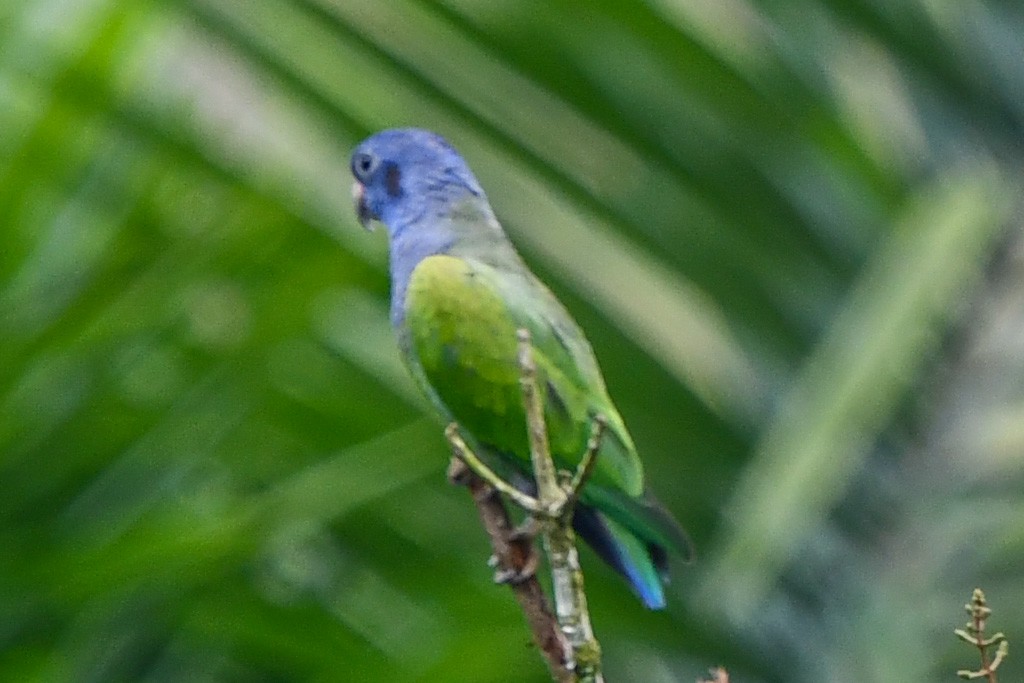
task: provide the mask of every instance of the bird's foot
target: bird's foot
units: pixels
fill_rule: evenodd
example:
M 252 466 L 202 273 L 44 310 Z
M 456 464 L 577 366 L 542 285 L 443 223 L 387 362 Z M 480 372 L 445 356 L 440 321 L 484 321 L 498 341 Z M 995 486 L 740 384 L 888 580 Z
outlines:
M 499 567 L 494 573 L 494 583 L 501 584 L 518 585 L 533 578 L 536 574 L 536 572 L 539 562 L 538 555 L 535 551 L 527 554 L 525 564 L 521 567 L 517 568 L 511 567 Z M 493 566 L 498 564 L 497 558 L 493 557 L 488 564 Z
M 542 524 L 534 515 L 529 515 L 517 526 L 509 532 L 508 538 L 510 542 L 524 542 L 522 541 L 532 542 L 542 531 Z
M 450 482 L 455 485 L 463 485 L 467 484 L 472 472 L 462 459 L 454 457 L 450 460 L 447 472 L 447 477 Z

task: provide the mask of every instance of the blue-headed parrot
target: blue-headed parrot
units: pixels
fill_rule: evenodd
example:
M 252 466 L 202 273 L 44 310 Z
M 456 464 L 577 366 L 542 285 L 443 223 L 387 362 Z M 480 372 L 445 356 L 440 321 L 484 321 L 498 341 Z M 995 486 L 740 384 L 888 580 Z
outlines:
M 357 146 L 351 157 L 357 217 L 365 227 L 373 219 L 385 224 L 390 240 L 391 319 L 406 366 L 443 421 L 456 421 L 471 444 L 489 462 L 531 484 L 531 466 L 517 352 L 517 329 L 526 328 L 531 335 L 552 455 L 557 467 L 573 470 L 583 456 L 595 416 L 602 415 L 608 423 L 591 478 L 584 487 L 572 521 L 578 534 L 627 581 L 648 608 L 663 609 L 668 550 L 689 561 L 692 546 L 682 528 L 648 491 L 635 445 L 608 393 L 589 341 L 566 309 L 525 264 L 502 229 L 480 184 L 462 157 L 440 135 L 416 128 L 380 131 Z

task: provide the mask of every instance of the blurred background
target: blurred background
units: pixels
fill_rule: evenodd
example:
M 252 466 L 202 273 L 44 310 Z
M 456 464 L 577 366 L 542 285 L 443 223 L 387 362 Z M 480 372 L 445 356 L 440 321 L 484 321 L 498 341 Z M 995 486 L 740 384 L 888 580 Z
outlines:
M 399 362 L 387 320 L 387 236 L 360 230 L 352 215 L 347 153 L 363 136 L 387 126 L 414 125 L 441 131 L 467 156 L 515 243 L 586 328 L 658 494 L 696 539 L 698 563 L 674 568 L 667 612 L 646 612 L 619 579 L 584 550 L 593 621 L 605 651 L 608 681 L 688 682 L 720 663 L 740 682 L 946 681 L 979 657 L 953 637 L 973 587 L 983 586 L 1012 647 L 1000 681 L 1024 680 L 1024 549 L 1024 238 L 1021 204 L 1024 115 L 1024 7 L 1014 2 L 905 0 L 442 0 L 3 0 L 0 17 L 0 681 L 547 681 L 511 594 L 490 584 L 487 543 L 466 493 L 445 483 L 446 448 Z

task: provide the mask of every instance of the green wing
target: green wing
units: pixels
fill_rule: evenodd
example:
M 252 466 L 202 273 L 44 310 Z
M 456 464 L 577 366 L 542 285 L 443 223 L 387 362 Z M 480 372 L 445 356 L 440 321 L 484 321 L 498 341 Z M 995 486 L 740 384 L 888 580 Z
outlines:
M 597 497 L 606 498 L 615 493 L 635 499 L 643 493 L 643 471 L 631 439 L 607 393 L 590 347 L 576 324 L 554 296 L 529 271 L 511 272 L 471 259 L 438 254 L 423 260 L 412 273 L 406 297 L 406 321 L 410 361 L 443 411 L 462 426 L 481 445 L 515 459 L 520 470 L 529 471 L 529 455 L 517 362 L 516 329 L 525 327 L 532 333 L 539 383 L 545 393 L 545 412 L 553 458 L 560 467 L 574 468 L 583 453 L 594 416 L 599 413 L 607 417 L 609 425 L 589 488 L 604 489 Z
M 516 330 L 527 328 L 534 341 L 539 383 L 545 394 L 545 410 L 552 455 L 559 466 L 570 469 L 580 462 L 595 414 L 607 417 L 608 428 L 591 482 L 593 486 L 636 498 L 643 493 L 643 470 L 628 432 L 607 394 L 589 343 L 555 297 L 529 271 L 508 272 L 475 260 L 442 255 L 425 258 L 413 272 L 406 300 L 406 320 L 410 335 L 410 353 L 441 407 L 482 445 L 516 460 L 520 469 L 528 471 L 529 454 L 516 359 Z
M 609 398 L 593 353 L 581 330 L 551 292 L 518 261 L 502 269 L 473 258 L 439 255 L 426 258 L 412 272 L 406 296 L 403 349 L 412 372 L 447 420 L 456 420 L 476 444 L 504 459 L 521 472 L 530 473 L 528 438 L 517 364 L 517 329 L 525 327 L 531 332 L 553 459 L 559 467 L 572 469 L 580 462 L 595 414 L 602 414 L 609 422 L 592 476 L 580 498 L 646 541 L 671 548 L 685 558 L 691 557 L 691 543 L 676 521 L 644 492 L 642 465 L 620 415 Z

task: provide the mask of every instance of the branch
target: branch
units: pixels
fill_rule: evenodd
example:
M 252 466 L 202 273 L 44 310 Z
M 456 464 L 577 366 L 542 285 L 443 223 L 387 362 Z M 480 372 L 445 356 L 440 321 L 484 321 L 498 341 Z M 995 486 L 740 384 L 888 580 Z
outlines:
M 571 650 L 554 617 L 534 572 L 537 562 L 531 539 L 521 537 L 515 533 L 506 509 L 496 490 L 470 468 L 461 457 L 471 451 L 466 447 L 461 453 L 453 446 L 456 451 L 449 465 L 448 476 L 451 483 L 468 487 L 476 506 L 480 519 L 490 540 L 497 567 L 496 577 L 518 577 L 518 579 L 503 581 L 508 584 L 521 608 L 535 642 L 545 659 L 553 680 L 559 683 L 572 683 L 577 679 L 567 664 L 571 659 Z
M 561 480 L 551 457 L 529 331 L 518 330 L 518 360 L 532 462 L 538 497 L 529 496 L 503 480 L 480 460 L 462 438 L 457 423 L 449 424 L 445 433 L 454 453 L 448 474 L 451 481 L 469 486 L 492 545 L 499 570 L 496 577 L 512 587 L 528 621 L 536 643 L 544 654 L 553 678 L 557 682 L 602 683 L 601 650 L 591 625 L 572 523 L 575 504 L 594 467 L 606 426 L 606 419 L 599 415 L 595 417 L 585 451 L 575 472 Z M 503 493 L 531 516 L 534 526 L 539 528 L 552 573 L 556 624 L 534 574 L 536 561 L 530 537 L 513 529 L 498 493 Z
M 572 647 L 573 663 L 580 681 L 588 683 L 603 683 L 600 646 L 594 634 L 590 620 L 572 524 L 574 503 L 593 468 L 604 427 L 604 419 L 598 416 L 584 455 L 569 485 L 576 487 L 563 489 L 559 483 L 549 449 L 541 395 L 537 388 L 536 367 L 533 357 L 531 338 L 528 330 L 521 328 L 518 332 L 520 379 L 529 433 L 531 456 L 537 486 L 539 507 L 547 519 L 542 528 L 543 544 L 551 566 L 556 614 L 562 631 Z

